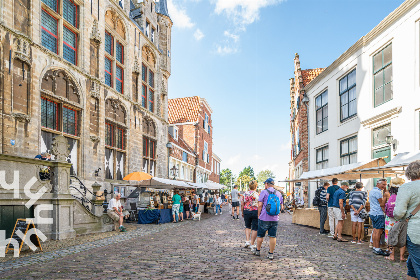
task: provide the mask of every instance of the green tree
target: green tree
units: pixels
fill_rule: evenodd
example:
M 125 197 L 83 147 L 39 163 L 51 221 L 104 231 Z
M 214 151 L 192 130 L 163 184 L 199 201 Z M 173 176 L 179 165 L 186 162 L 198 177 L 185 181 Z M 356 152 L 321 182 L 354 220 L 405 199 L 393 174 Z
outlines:
M 240 177 L 244 175 L 247 175 L 253 180 L 257 179 L 255 177 L 253 168 L 251 166 L 247 166 L 249 167 L 245 167 L 239 174 L 239 178 Z
M 230 188 L 231 184 L 231 181 L 233 184 L 236 180 L 236 178 L 233 173 L 229 168 L 227 168 L 222 170 L 221 169 L 220 178 L 220 184 L 224 185 Z
M 250 182 L 254 179 L 249 176 L 250 175 L 244 174 L 243 175 L 238 177 L 235 184 L 238 185 L 240 190 L 247 190 Z
M 274 173 L 270 170 L 267 169 L 267 170 L 260 171 L 257 175 L 257 180 L 260 186 L 269 178 L 275 179 L 275 177 Z

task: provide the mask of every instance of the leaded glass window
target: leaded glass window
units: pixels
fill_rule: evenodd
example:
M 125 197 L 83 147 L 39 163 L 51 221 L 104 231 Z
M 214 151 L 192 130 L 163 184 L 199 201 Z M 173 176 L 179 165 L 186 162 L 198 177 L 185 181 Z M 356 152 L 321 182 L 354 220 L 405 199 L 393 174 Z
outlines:
M 63 106 L 63 132 L 68 134 L 77 135 L 77 113 L 76 111 Z
M 123 69 L 121 67 L 117 66 L 116 69 L 116 90 L 121 93 L 123 93 Z
M 78 14 L 78 6 L 74 4 L 74 2 L 70 0 L 63 0 L 63 18 L 69 23 L 75 27 L 78 27 L 77 16 L 78 18 L 77 12 Z
M 105 84 L 111 87 L 112 87 L 112 61 L 106 57 L 105 58 Z
M 123 63 L 123 46 L 118 42 L 117 41 L 116 48 L 116 57 L 117 61 L 121 63 L 122 65 Z
M 339 81 L 340 101 L 340 120 L 343 121 L 356 115 L 357 113 L 356 90 L 356 70 L 353 70 L 347 75 Z
M 58 128 L 58 112 L 57 103 L 56 103 L 45 98 L 41 98 L 41 125 L 46 128 L 51 128 L 49 129 L 57 130 Z
M 113 54 L 112 49 L 113 51 L 113 37 L 107 32 L 105 32 L 105 50 L 108 54 L 112 55 Z
M 46 10 L 42 10 L 41 22 L 42 26 L 42 45 L 51 51 L 55 53 L 58 53 L 57 48 L 57 37 L 58 23 L 57 19 L 52 16 L 45 11 Z
M 120 128 L 117 128 L 116 133 L 116 143 L 115 147 L 119 149 L 124 149 L 124 130 Z
M 70 62 L 71 63 L 76 65 L 77 51 L 76 47 L 77 45 L 77 35 L 66 27 L 63 27 L 63 58 Z
M 44 3 L 50 8 L 54 11 L 57 12 L 58 2 L 58 0 L 42 0 L 43 4 Z
M 143 84 L 142 87 L 142 106 L 145 107 L 146 107 L 146 103 L 147 97 L 146 99 L 147 91 L 147 86 Z
M 143 82 L 146 82 L 147 80 L 147 68 L 143 63 L 142 66 L 142 78 Z
M 149 111 L 152 112 L 154 111 L 154 91 L 151 89 L 149 89 Z
M 154 74 L 150 69 L 149 71 L 149 86 L 153 88 L 154 88 Z
M 111 124 L 107 123 L 105 124 L 106 128 L 105 141 L 105 145 L 112 147 L 113 146 L 114 138 L 114 126 Z

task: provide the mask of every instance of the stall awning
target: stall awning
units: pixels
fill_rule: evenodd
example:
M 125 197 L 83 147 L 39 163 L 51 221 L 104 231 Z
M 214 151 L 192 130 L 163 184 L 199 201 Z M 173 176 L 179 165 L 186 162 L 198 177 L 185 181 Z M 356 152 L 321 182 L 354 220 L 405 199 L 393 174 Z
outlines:
M 332 178 L 336 178 L 339 180 L 352 180 L 374 178 L 390 177 L 389 174 L 385 174 L 377 172 L 359 172 L 359 170 L 369 168 L 385 166 L 386 162 L 383 158 L 379 158 L 367 162 L 357 163 L 329 168 L 324 169 L 305 172 L 301 175 L 299 179 L 289 180 L 289 182 L 297 182 L 315 180 L 323 179 L 326 180 L 331 180 Z
M 420 152 L 403 152 L 405 153 L 400 153 L 395 156 L 392 160 L 385 165 L 380 167 L 376 167 L 360 169 L 359 171 L 364 172 L 375 171 L 386 172 L 390 172 L 399 168 L 402 168 L 407 166 L 412 162 L 418 160 L 420 160 Z
M 198 189 L 204 189 L 208 188 L 207 185 L 206 185 L 203 183 L 197 183 L 187 182 L 188 185 L 190 185 L 190 187 Z
M 193 187 L 182 181 L 178 181 L 174 180 L 166 179 L 155 177 L 151 178 L 153 179 L 141 181 L 138 184 L 138 186 L 145 187 L 160 189 L 164 189 L 187 188 L 193 188 Z
M 213 190 L 218 190 L 222 189 L 227 188 L 226 186 L 218 183 L 212 182 L 208 182 L 204 184 L 206 185 L 208 189 Z

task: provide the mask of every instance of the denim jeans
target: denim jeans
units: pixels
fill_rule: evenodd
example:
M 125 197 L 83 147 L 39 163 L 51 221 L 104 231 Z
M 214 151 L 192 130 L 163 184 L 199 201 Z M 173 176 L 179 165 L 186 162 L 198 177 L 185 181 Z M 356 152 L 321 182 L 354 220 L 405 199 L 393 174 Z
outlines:
M 324 233 L 325 231 L 324 226 L 328 215 L 328 211 L 327 206 L 319 206 L 318 208 L 320 215 L 320 233 Z
M 416 244 L 412 242 L 411 241 L 408 235 L 407 236 L 407 247 L 409 254 L 409 256 L 407 260 L 407 268 L 408 270 L 407 275 L 415 278 L 420 279 L 420 244 Z
M 221 209 L 219 204 L 217 204 L 215 205 L 216 211 L 215 211 L 217 215 L 218 211 L 221 212 Z
M 257 236 L 261 238 L 264 238 L 267 231 L 269 237 L 276 238 L 277 229 L 278 223 L 278 221 L 266 221 L 258 220 L 258 227 Z

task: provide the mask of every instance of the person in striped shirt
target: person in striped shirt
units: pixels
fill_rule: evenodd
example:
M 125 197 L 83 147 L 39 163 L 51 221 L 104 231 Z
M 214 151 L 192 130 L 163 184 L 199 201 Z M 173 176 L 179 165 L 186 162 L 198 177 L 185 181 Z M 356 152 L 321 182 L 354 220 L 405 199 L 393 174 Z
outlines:
M 318 207 L 318 208 L 320 215 L 320 234 L 326 234 L 329 232 L 324 229 L 324 227 L 328 214 L 327 203 L 328 203 L 326 198 L 327 194 L 327 190 L 330 185 L 328 182 L 325 182 L 321 188 L 320 186 L 320 203 Z
M 363 182 L 356 182 L 356 189 L 350 193 L 349 202 L 351 215 L 353 240 L 350 242 L 354 243 L 361 244 L 362 240 L 364 224 L 364 220 L 361 218 L 359 216 L 360 211 L 364 208 L 367 200 L 367 193 L 364 191 L 362 191 L 363 187 Z

